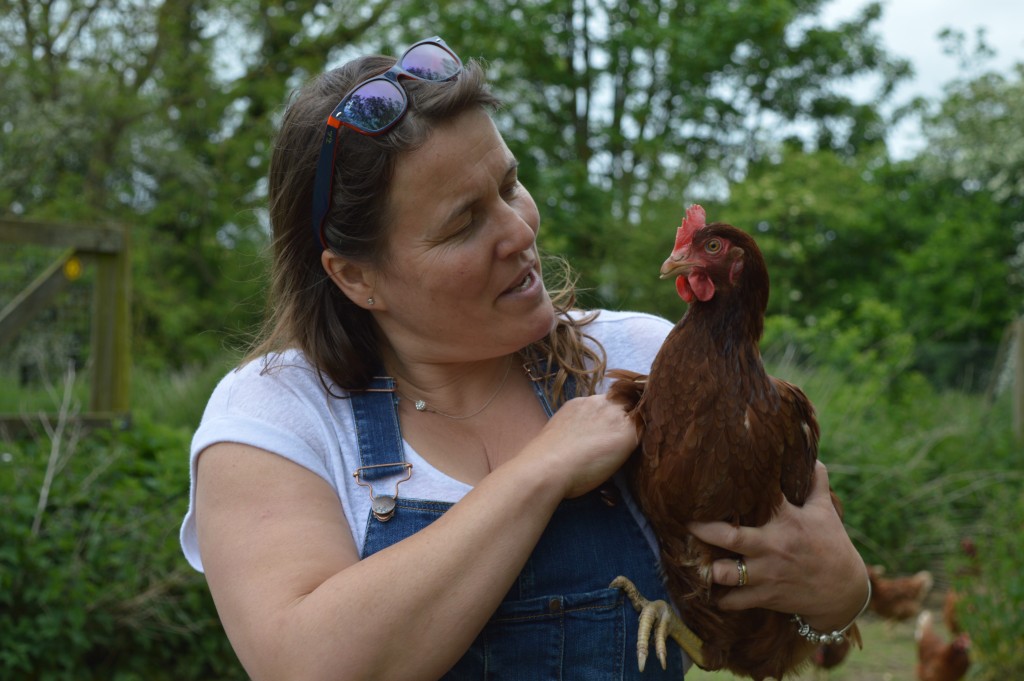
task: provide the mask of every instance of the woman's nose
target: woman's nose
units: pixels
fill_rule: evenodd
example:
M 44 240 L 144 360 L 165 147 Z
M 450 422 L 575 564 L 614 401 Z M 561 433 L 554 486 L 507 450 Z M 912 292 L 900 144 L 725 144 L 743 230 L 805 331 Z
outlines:
M 503 211 L 502 222 L 502 236 L 498 246 L 498 254 L 499 258 L 509 257 L 530 249 L 534 246 L 539 228 L 539 216 L 534 205 L 530 202 L 530 208 L 523 210 L 518 210 L 510 205 Z

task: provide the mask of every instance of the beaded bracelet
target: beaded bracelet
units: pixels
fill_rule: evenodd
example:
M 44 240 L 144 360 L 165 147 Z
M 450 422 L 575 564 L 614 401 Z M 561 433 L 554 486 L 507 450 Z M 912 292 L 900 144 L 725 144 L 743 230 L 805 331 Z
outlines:
M 798 635 L 812 643 L 824 645 L 838 644 L 843 642 L 846 633 L 855 623 L 858 618 L 867 610 L 871 600 L 872 592 L 871 583 L 869 578 L 868 583 L 868 591 L 866 600 L 862 608 L 849 624 L 842 628 L 833 631 L 829 633 L 822 633 L 817 631 L 805 622 L 799 615 L 795 614 L 791 617 L 798 627 Z

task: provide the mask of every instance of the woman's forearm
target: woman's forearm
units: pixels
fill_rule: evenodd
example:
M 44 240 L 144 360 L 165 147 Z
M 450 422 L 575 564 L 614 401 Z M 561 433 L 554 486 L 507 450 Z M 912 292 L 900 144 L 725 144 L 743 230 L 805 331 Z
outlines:
M 523 457 L 501 467 L 427 528 L 339 572 L 279 615 L 281 630 L 289 633 L 280 645 L 290 659 L 275 660 L 274 668 L 290 676 L 303 669 L 298 678 L 321 679 L 434 679 L 445 673 L 465 652 L 512 585 L 562 497 L 559 488 L 536 473 Z M 272 672 L 266 678 L 284 678 Z

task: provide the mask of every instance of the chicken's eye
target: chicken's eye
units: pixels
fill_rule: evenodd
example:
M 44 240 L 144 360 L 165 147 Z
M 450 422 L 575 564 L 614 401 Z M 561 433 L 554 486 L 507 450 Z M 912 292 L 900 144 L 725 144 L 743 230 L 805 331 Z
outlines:
M 707 253 L 712 254 L 717 254 L 722 248 L 722 244 L 720 240 L 716 238 L 710 240 L 706 243 L 704 248 Z

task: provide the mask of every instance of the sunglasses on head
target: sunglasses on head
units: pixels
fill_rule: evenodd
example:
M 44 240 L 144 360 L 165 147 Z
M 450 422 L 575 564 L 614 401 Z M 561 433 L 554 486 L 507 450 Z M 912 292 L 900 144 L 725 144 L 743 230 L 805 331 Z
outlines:
M 399 79 L 408 79 L 441 82 L 452 80 L 460 74 L 463 68 L 461 59 L 437 36 L 416 43 L 408 48 L 392 67 L 385 72 L 356 84 L 341 100 L 328 118 L 316 171 L 313 196 L 312 225 L 316 242 L 319 247 L 328 248 L 324 236 L 324 223 L 331 204 L 339 128 L 344 126 L 366 136 L 375 136 L 385 133 L 401 120 L 408 109 L 408 97 Z

